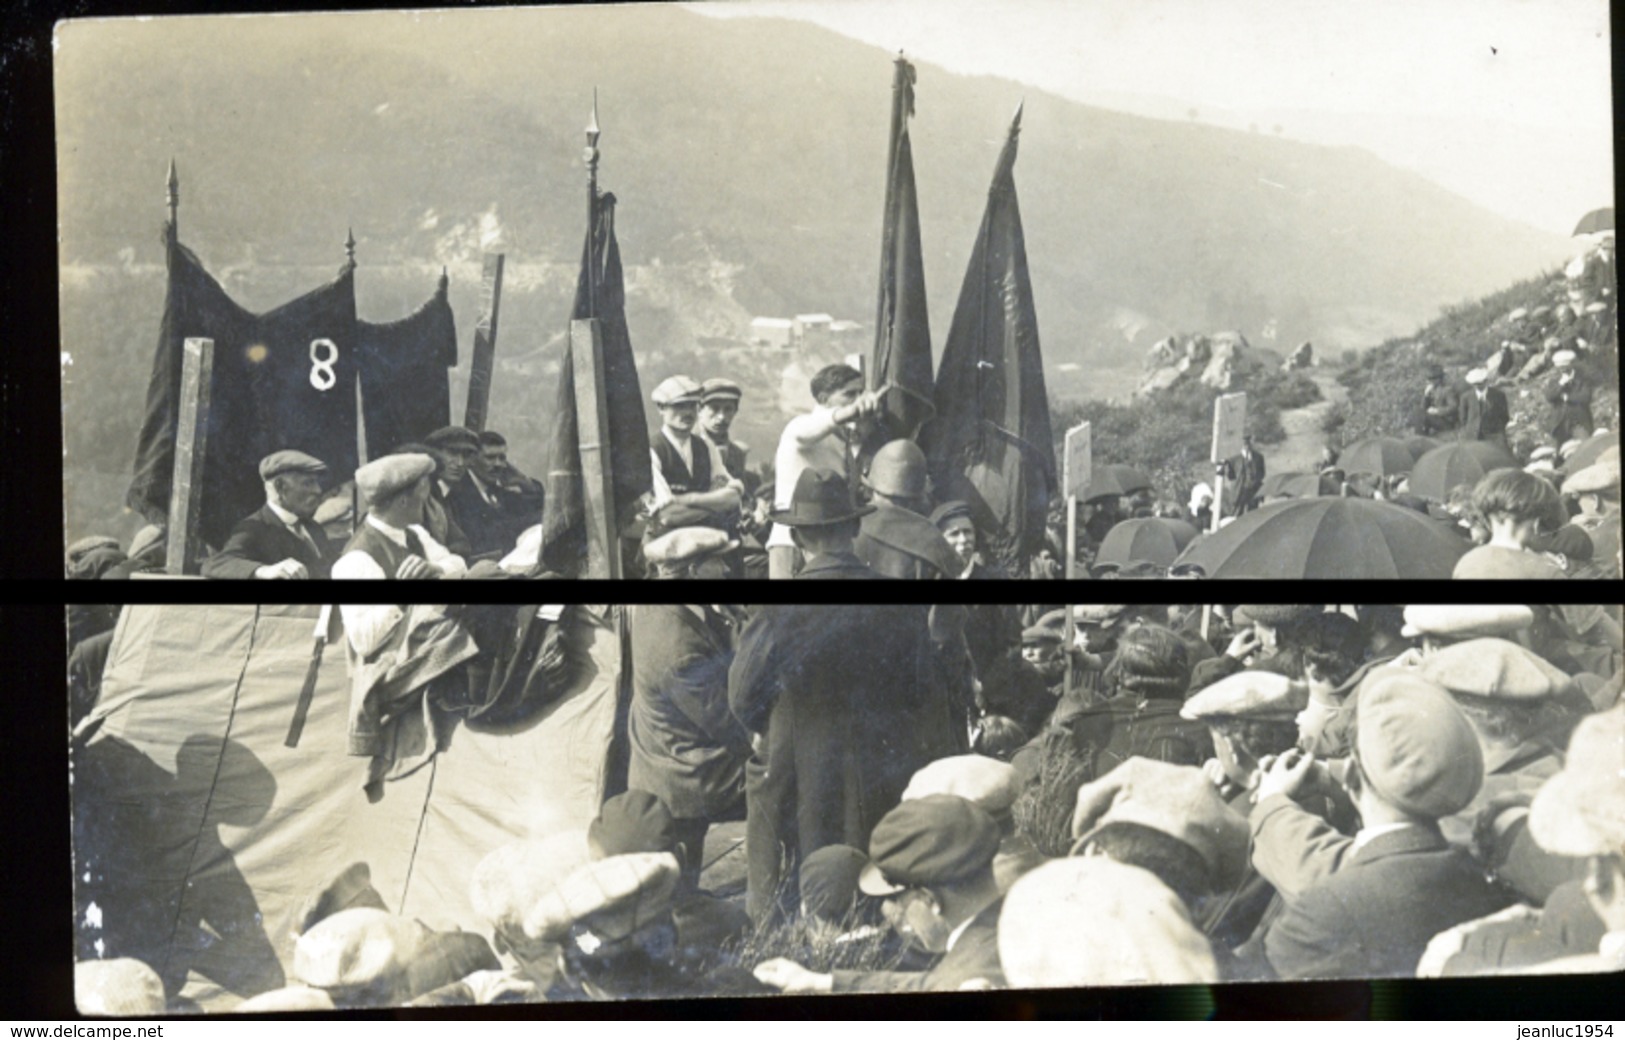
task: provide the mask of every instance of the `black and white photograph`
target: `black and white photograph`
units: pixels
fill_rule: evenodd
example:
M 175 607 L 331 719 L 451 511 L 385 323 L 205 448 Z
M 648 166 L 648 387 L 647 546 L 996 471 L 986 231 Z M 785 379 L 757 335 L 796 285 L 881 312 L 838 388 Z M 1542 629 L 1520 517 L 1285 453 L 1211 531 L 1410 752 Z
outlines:
M 67 19 L 54 32 L 65 567 L 69 578 L 341 579 L 569 577 L 1224 578 L 1306 579 L 1620 578 L 1619 360 L 1609 10 L 1605 0 L 1341 1 L 765 2 Z
M 70 611 L 76 996 L 80 1013 L 118 1017 L 668 998 L 919 992 L 1603 972 L 1625 968 L 1625 721 L 1618 608 L 1534 605 L 987 605 L 277 606 L 79 606 Z

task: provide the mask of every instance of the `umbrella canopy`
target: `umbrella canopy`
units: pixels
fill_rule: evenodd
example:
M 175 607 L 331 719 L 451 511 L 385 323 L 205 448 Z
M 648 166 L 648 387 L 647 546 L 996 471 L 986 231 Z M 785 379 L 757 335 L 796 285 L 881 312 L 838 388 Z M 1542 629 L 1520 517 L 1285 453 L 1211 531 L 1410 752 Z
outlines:
M 1589 437 L 1564 460 L 1564 470 L 1569 473 L 1574 473 L 1600 461 L 1601 457 L 1610 447 L 1617 448 L 1619 444 L 1619 434 L 1615 431 L 1611 431 Z
M 1150 478 L 1137 468 L 1126 464 L 1106 463 L 1094 467 L 1089 487 L 1085 496 L 1086 500 L 1100 497 L 1129 495 L 1152 486 Z
M 1308 498 L 1339 494 L 1338 482 L 1321 474 L 1289 472 L 1267 475 L 1259 492 L 1264 500 L 1275 498 Z
M 1192 544 L 1175 562 L 1200 565 L 1209 579 L 1243 578 L 1344 580 L 1410 578 L 1426 580 L 1447 579 L 1469 545 L 1446 526 L 1409 509 L 1386 502 L 1344 497 L 1323 497 L 1282 501 L 1265 505 Z
M 1606 207 L 1589 212 L 1580 220 L 1572 234 L 1576 236 L 1583 234 L 1591 234 L 1615 231 L 1614 208 Z
M 1199 536 L 1200 532 L 1194 525 L 1184 519 L 1162 517 L 1157 520 L 1168 528 L 1173 537 L 1175 544 L 1181 551 Z
M 1339 457 L 1338 465 L 1349 473 L 1367 473 L 1379 476 L 1391 476 L 1410 472 L 1417 456 L 1410 447 L 1407 441 L 1390 437 L 1372 437 L 1357 442 L 1346 448 Z
M 1414 457 L 1418 459 L 1429 451 L 1441 446 L 1446 442 L 1430 437 L 1417 435 L 1405 439 L 1405 444 Z
M 1109 530 L 1096 555 L 1096 564 L 1109 564 L 1126 565 L 1135 561 L 1147 561 L 1166 567 L 1178 557 L 1180 550 L 1172 532 L 1164 521 L 1153 518 L 1137 518 L 1120 522 Z
M 1443 502 L 1452 489 L 1463 484 L 1475 484 L 1487 473 L 1495 469 L 1518 466 L 1516 459 L 1493 443 L 1478 441 L 1461 441 L 1447 444 L 1428 452 L 1417 459 L 1409 478 L 1408 488 L 1411 493 Z

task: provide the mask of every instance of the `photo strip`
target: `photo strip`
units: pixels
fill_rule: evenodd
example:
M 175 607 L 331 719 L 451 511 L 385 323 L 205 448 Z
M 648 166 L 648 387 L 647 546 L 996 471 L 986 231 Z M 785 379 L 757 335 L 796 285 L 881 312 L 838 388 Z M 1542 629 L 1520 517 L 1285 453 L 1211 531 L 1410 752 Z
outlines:
M 791 577 L 829 565 L 901 578 L 1620 579 L 1618 327 L 1609 7 L 1605 0 L 1346 3 L 898 0 L 863 3 L 753 2 L 63 20 L 53 38 L 59 221 L 64 537 L 70 578 Z
M 1625 717 L 1621 610 L 1596 606 L 1375 604 L 867 605 L 138 605 L 68 608 L 77 1010 L 116 1017 L 851 993 L 881 994 L 1619 971 L 1625 964 Z

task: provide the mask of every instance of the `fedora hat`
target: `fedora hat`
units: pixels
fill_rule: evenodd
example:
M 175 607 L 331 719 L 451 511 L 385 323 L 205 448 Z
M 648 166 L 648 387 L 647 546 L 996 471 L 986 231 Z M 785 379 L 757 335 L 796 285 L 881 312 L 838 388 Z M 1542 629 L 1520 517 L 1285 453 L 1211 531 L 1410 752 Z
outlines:
M 769 516 L 773 522 L 790 528 L 827 526 L 862 517 L 874 512 L 874 506 L 859 506 L 853 500 L 850 489 L 844 477 L 830 470 L 808 468 L 802 471 L 797 480 L 789 510 L 774 510 Z

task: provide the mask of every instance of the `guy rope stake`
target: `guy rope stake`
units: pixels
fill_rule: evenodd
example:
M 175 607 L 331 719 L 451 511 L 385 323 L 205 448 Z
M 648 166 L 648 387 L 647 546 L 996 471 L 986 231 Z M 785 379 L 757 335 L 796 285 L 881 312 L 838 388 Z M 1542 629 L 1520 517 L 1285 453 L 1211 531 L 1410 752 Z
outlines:
M 332 605 L 324 605 L 320 611 L 313 635 L 312 653 L 287 736 L 284 743 L 286 747 L 297 748 L 312 703 L 321 662 L 327 641 L 333 610 Z

